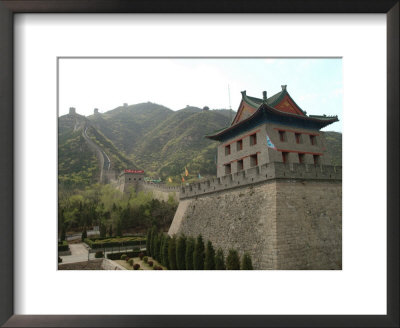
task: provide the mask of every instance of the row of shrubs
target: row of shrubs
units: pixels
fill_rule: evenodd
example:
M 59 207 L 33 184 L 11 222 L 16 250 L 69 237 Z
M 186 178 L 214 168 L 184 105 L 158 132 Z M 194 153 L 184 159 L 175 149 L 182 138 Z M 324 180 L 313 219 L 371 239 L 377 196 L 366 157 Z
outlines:
M 155 227 L 148 231 L 146 247 L 148 255 L 152 257 L 170 270 L 253 270 L 251 258 L 249 254 L 245 253 L 241 260 L 237 251 L 232 249 L 228 251 L 226 261 L 222 249 L 215 251 L 211 241 L 207 241 L 207 246 L 205 247 L 201 234 L 195 239 L 191 237 L 187 237 L 183 235 L 170 237 L 162 232 L 158 232 Z
M 69 246 L 67 242 L 64 240 L 65 241 L 58 242 L 58 252 L 68 251 L 69 250 Z
M 131 251 L 129 252 L 125 252 L 111 253 L 107 253 L 107 258 L 111 260 L 117 260 L 121 259 L 121 256 L 125 255 L 130 258 L 136 257 L 140 257 L 140 255 L 142 252 L 145 256 L 146 252 L 135 251 Z
M 93 249 L 94 249 L 113 247 L 134 246 L 138 246 L 142 244 L 146 241 L 146 238 L 142 237 L 117 237 L 115 238 L 100 239 L 94 240 L 85 237 L 84 241 L 87 245 Z

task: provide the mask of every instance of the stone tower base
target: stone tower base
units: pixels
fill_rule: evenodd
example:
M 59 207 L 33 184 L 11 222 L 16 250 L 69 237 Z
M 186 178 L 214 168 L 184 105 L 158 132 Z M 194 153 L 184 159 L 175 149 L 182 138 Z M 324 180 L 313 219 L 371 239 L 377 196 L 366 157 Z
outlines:
M 221 248 L 226 255 L 230 248 L 238 250 L 240 256 L 245 252 L 251 254 L 254 269 L 273 269 L 277 270 L 296 269 L 304 270 L 317 269 L 341 269 L 342 265 L 342 186 L 341 181 L 277 179 L 244 187 L 214 193 L 181 200 L 178 208 L 168 233 L 172 235 L 182 233 L 186 235 L 195 237 L 200 233 L 205 241 L 210 240 L 216 249 Z

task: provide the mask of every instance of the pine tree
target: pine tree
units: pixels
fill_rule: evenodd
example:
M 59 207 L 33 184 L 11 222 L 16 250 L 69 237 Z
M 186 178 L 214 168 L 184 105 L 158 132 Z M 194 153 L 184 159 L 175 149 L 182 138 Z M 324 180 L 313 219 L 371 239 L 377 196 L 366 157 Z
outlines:
M 146 249 L 147 255 L 151 256 L 151 244 L 152 230 L 153 229 L 149 228 L 147 233 L 146 242 Z
M 169 243 L 171 238 L 170 238 L 167 234 L 164 239 L 163 249 L 162 254 L 162 260 L 164 261 L 161 263 L 169 269 L 170 268 L 169 263 L 168 255 Z
M 169 269 L 171 270 L 175 270 L 177 269 L 176 260 L 176 238 L 174 235 L 173 238 L 170 238 L 169 243 L 168 251 L 168 255 Z
M 154 257 L 159 263 L 160 261 L 160 247 L 161 243 L 162 233 L 160 233 L 156 235 L 155 244 L 155 252 Z
M 113 232 L 112 225 L 110 225 L 109 228 L 109 237 L 112 237 L 113 236 Z
M 224 255 L 222 249 L 218 249 L 218 250 L 215 257 L 215 266 L 216 270 L 224 270 L 226 269 L 225 264 Z
M 176 253 L 177 270 L 186 270 L 185 254 L 186 252 L 186 237 L 183 235 L 181 235 L 177 240 Z
M 229 270 L 240 270 L 240 261 L 239 256 L 236 250 L 234 250 L 230 249 L 226 261 L 226 269 Z
M 82 233 L 81 240 L 84 241 L 87 237 L 87 233 L 86 226 L 85 226 Z
M 195 246 L 195 242 L 194 238 L 190 237 L 188 237 L 186 241 L 186 247 L 185 258 L 186 270 L 193 270 L 193 263 L 194 265 L 193 256 Z
M 251 258 L 249 254 L 245 252 L 242 258 L 241 269 L 244 270 L 253 270 L 253 268 Z
M 204 243 L 201 235 L 200 234 L 197 238 L 195 247 L 193 255 L 193 259 L 194 263 L 193 264 L 194 270 L 203 270 L 204 268 Z
M 205 258 L 204 269 L 207 270 L 215 270 L 215 251 L 212 245 L 211 241 L 208 241 L 205 253 Z

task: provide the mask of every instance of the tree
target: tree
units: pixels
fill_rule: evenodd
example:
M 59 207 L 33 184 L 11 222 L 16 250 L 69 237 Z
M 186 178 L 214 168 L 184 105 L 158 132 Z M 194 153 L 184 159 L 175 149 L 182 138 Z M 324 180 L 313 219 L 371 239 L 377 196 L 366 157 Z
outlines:
M 215 251 L 212 245 L 211 241 L 208 241 L 205 253 L 205 258 L 204 269 L 207 270 L 215 270 Z
M 240 270 L 240 261 L 239 256 L 236 250 L 231 250 L 233 249 L 229 250 L 228 255 L 226 261 L 226 269 L 229 270 Z
M 156 234 L 156 236 L 154 244 L 154 258 L 158 261 L 160 262 L 160 247 L 161 243 L 162 233 L 158 233 L 160 234 Z
M 215 269 L 218 270 L 224 270 L 226 269 L 225 264 L 224 255 L 222 249 L 219 248 L 217 251 L 215 258 Z
M 162 250 L 162 264 L 168 268 L 169 270 L 169 262 L 168 253 L 170 237 L 167 234 L 164 238 L 164 240 Z
M 186 270 L 193 270 L 193 263 L 194 265 L 193 256 L 195 246 L 195 242 L 194 238 L 190 237 L 188 237 L 186 241 L 186 247 L 185 258 Z
M 81 240 L 84 241 L 87 237 L 87 232 L 86 227 L 85 225 L 83 232 L 82 233 Z
M 112 225 L 110 225 L 109 228 L 109 237 L 112 237 L 113 236 L 113 232 Z
M 185 256 L 186 250 L 186 237 L 183 235 L 182 235 L 177 239 L 176 254 L 177 270 L 185 270 L 186 268 Z
M 203 270 L 204 268 L 204 243 L 201 235 L 200 234 L 197 238 L 193 255 L 193 264 L 194 270 Z
M 174 235 L 172 239 L 171 237 L 169 241 L 168 252 L 168 257 L 169 269 L 171 270 L 175 270 L 177 269 L 176 260 L 176 238 Z
M 251 258 L 249 254 L 245 252 L 242 258 L 241 269 L 244 270 L 253 270 L 253 268 Z
M 64 222 L 62 225 L 61 232 L 60 241 L 64 241 L 66 238 L 66 230 Z
M 100 237 L 106 237 L 106 225 L 102 223 L 100 223 Z
M 118 220 L 117 223 L 116 232 L 116 236 L 121 237 L 122 235 L 122 224 L 121 220 Z

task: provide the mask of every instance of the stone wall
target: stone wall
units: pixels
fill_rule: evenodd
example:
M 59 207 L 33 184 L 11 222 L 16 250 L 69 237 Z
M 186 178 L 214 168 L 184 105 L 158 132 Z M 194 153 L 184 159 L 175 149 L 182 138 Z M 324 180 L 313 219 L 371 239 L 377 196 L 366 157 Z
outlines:
M 181 187 L 180 192 L 180 199 L 184 199 L 198 196 L 204 194 L 209 194 L 239 187 L 277 179 L 297 179 L 302 180 L 306 179 L 313 180 L 342 180 L 342 166 L 305 164 L 293 163 L 284 163 L 274 162 L 255 167 L 228 175 L 207 180 L 187 186 Z
M 179 201 L 180 187 L 170 187 L 163 185 L 154 184 L 146 183 L 142 183 L 138 185 L 138 191 L 144 191 L 151 192 L 153 193 L 153 197 L 161 201 L 168 201 L 169 197 L 172 196 L 175 200 L 177 202 Z
M 341 181 L 315 180 L 272 179 L 239 187 L 229 190 L 225 189 L 208 194 L 207 193 L 181 201 L 169 231 L 170 235 L 183 233 L 195 237 L 200 233 L 206 241 L 210 240 L 216 248 L 222 248 L 226 256 L 229 248 L 237 249 L 241 256 L 245 251 L 251 255 L 255 269 L 341 269 Z

